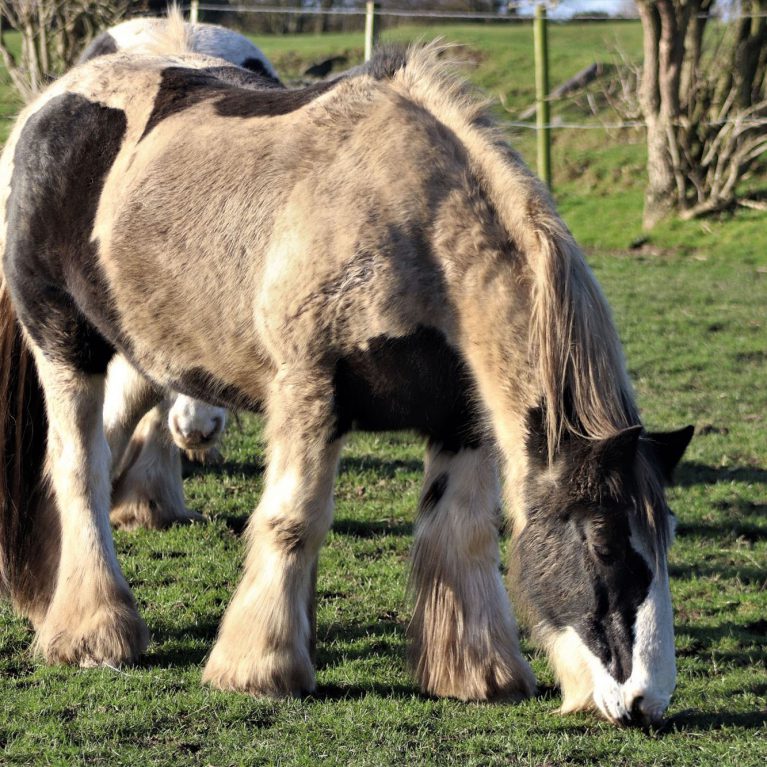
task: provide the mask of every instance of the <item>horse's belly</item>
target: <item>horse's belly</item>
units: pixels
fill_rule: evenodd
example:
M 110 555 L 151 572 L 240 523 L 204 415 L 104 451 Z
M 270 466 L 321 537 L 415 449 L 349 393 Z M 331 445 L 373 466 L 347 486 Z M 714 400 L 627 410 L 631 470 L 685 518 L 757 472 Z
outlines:
M 430 438 L 456 447 L 477 441 L 479 422 L 471 394 L 473 384 L 469 370 L 456 352 L 448 345 L 440 332 L 430 328 L 421 327 L 409 336 L 395 338 L 383 336 L 371 339 L 365 350 L 356 351 L 338 360 L 334 381 L 337 430 L 340 434 L 356 429 L 367 431 L 414 429 Z

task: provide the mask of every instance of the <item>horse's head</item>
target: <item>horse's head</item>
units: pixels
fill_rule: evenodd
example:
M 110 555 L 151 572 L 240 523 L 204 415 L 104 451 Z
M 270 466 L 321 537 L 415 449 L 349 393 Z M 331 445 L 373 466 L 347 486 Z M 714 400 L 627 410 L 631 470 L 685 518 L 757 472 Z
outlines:
M 176 445 L 183 450 L 192 451 L 204 451 L 216 444 L 225 427 L 227 419 L 227 409 L 207 404 L 199 400 L 179 394 L 177 395 L 169 412 L 168 423 L 171 434 Z
M 550 464 L 540 413 L 531 419 L 528 446 L 529 467 L 524 519 L 515 519 L 513 534 L 512 583 L 521 610 L 549 655 L 562 687 L 563 712 L 595 707 L 612 722 L 645 724 L 658 721 L 668 706 L 675 684 L 673 621 L 665 552 L 673 534 L 673 517 L 666 504 L 662 487 L 692 437 L 692 427 L 667 434 L 645 435 L 641 426 L 630 427 L 600 442 L 570 435 L 564 437 Z

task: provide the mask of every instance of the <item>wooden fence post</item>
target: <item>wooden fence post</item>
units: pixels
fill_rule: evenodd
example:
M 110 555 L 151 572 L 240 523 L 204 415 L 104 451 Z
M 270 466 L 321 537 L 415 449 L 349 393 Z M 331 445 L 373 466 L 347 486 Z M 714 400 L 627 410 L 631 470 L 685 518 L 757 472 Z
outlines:
M 199 10 L 199 0 L 191 0 L 190 5 L 189 19 L 190 23 L 194 24 L 198 24 Z
M 551 191 L 552 187 L 551 170 L 551 141 L 549 91 L 547 25 L 545 6 L 540 2 L 535 8 L 534 31 L 535 75 L 536 90 L 537 160 L 538 174 Z
M 377 13 L 380 9 L 380 3 L 369 0 L 366 3 L 365 32 L 365 42 L 364 53 L 365 61 L 369 61 L 372 57 L 374 49 L 378 42 L 380 30 L 380 18 Z

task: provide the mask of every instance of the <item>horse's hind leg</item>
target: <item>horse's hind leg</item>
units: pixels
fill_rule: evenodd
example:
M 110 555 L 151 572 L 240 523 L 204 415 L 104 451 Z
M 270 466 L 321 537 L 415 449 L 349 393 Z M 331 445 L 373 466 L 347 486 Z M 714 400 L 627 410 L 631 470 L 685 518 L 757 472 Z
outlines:
M 104 435 L 102 411 L 104 392 L 104 375 L 83 373 L 63 363 L 51 363 L 38 351 L 35 356 L 40 380 L 45 393 L 48 419 L 48 465 L 61 521 L 61 552 L 55 590 L 44 621 L 38 628 L 37 645 L 48 661 L 90 665 L 106 663 L 115 665 L 135 659 L 147 646 L 147 632 L 116 558 L 109 522 L 110 485 L 110 452 Z
M 332 520 L 332 490 L 341 444 L 334 434 L 333 395 L 330 377 L 309 369 L 279 375 L 273 385 L 267 408 L 267 431 L 268 461 L 263 496 L 248 526 L 248 549 L 244 575 L 222 621 L 219 637 L 204 671 L 204 680 L 216 687 L 278 697 L 314 690 L 313 641 L 314 578 L 318 552 Z
M 172 525 L 204 520 L 203 516 L 186 508 L 184 499 L 180 450 L 172 440 L 167 425 L 170 402 L 166 399 L 143 416 L 133 434 L 113 480 L 111 522 L 117 528 L 130 530 L 142 527 L 150 529 L 164 529 Z
M 520 697 L 532 694 L 535 682 L 532 672 L 520 653 L 516 625 L 499 570 L 498 529 L 500 518 L 500 491 L 495 457 L 488 447 L 462 448 L 456 453 L 430 443 L 425 462 L 425 481 L 416 524 L 411 585 L 415 599 L 414 615 L 408 631 L 411 647 L 411 663 L 422 690 L 430 694 L 468 700 L 482 700 L 500 697 Z

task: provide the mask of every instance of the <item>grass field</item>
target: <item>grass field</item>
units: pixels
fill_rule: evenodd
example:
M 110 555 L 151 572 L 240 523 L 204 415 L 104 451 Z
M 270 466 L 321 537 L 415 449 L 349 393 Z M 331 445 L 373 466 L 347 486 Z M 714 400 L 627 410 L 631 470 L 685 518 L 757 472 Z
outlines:
M 199 673 L 236 580 L 241 556 L 240 532 L 259 495 L 263 467 L 259 420 L 246 416 L 226 436 L 224 466 L 196 473 L 186 481 L 189 506 L 211 519 L 206 526 L 116 535 L 121 562 L 152 632 L 150 650 L 140 665 L 120 670 L 47 668 L 29 654 L 30 631 L 5 607 L 0 607 L 0 765 L 254 765 L 258 764 L 445 765 L 665 765 L 763 767 L 767 760 L 767 221 L 751 210 L 708 221 L 665 225 L 637 251 L 628 246 L 640 233 L 643 155 L 640 135 L 558 132 L 553 156 L 558 200 L 566 219 L 581 241 L 614 309 L 647 425 L 659 429 L 694 423 L 698 430 L 669 496 L 680 523 L 671 561 L 680 682 L 665 725 L 656 731 L 619 730 L 590 715 L 556 716 L 559 697 L 545 660 L 525 642 L 540 683 L 539 697 L 518 705 L 480 705 L 425 698 L 417 692 L 406 670 L 404 635 L 410 612 L 404 586 L 413 515 L 419 490 L 422 447 L 411 435 L 356 435 L 345 451 L 338 480 L 336 519 L 320 561 L 318 680 L 317 694 L 300 701 L 272 702 L 202 688 Z M 426 31 L 396 30 L 397 37 L 438 32 L 469 43 L 479 62 L 473 77 L 520 109 L 532 100 L 529 28 L 461 27 Z M 635 55 L 640 41 L 637 27 L 629 25 L 558 26 L 552 30 L 553 82 L 560 81 L 594 59 L 604 57 L 615 40 Z M 361 37 L 258 39 L 279 67 L 297 73 L 304 64 L 342 50 L 360 56 Z M 518 144 L 531 157 L 529 135 Z M 7 96 L 2 113 L 16 109 Z

